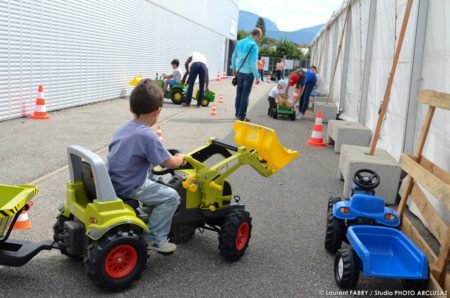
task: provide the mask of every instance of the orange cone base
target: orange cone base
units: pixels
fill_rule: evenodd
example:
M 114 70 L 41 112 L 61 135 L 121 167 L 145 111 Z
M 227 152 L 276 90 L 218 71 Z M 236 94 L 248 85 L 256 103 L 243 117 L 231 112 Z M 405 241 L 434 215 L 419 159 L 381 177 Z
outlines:
M 22 230 L 31 229 L 32 227 L 31 221 L 29 219 L 27 215 L 27 213 L 23 213 L 19 216 L 19 220 L 22 215 L 26 216 L 26 219 L 21 221 L 16 221 L 13 228 L 15 230 Z
M 27 116 L 28 118 L 36 120 L 46 120 L 50 118 L 48 114 L 46 113 L 43 115 L 41 115 L 34 113 L 32 114 Z
M 325 147 L 326 145 L 323 141 L 323 139 L 314 139 L 312 138 L 306 142 L 306 145 L 320 147 Z
M 31 229 L 32 227 L 31 222 L 27 221 L 23 222 L 16 222 L 16 224 L 14 226 L 14 230 L 22 230 Z

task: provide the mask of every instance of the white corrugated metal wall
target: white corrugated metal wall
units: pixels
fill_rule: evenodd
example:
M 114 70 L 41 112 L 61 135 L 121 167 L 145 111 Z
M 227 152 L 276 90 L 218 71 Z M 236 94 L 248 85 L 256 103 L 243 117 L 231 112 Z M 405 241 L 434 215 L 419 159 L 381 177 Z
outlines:
M 392 88 L 390 101 L 378 146 L 385 149 L 398 160 L 402 151 L 411 152 L 417 142 L 426 111 L 426 107 L 416 103 L 416 95 L 411 92 L 418 83 L 420 88 L 450 93 L 450 48 L 449 29 L 450 1 L 442 0 L 414 0 L 404 41 Z M 357 121 L 362 119 L 363 124 L 374 131 L 381 102 L 383 98 L 406 6 L 406 0 L 381 0 L 373 1 L 376 11 L 373 37 L 368 36 L 368 25 L 370 0 L 351 0 L 352 14 L 351 46 L 349 50 L 348 69 L 346 82 L 335 81 L 335 85 L 339 89 L 344 88 L 344 98 L 340 98 L 340 92 L 333 93 L 333 100 L 338 103 L 344 101 L 342 119 Z M 425 148 L 424 155 L 450 173 L 450 125 L 448 120 L 450 112 L 438 109 L 435 114 Z M 325 27 L 314 40 L 312 46 L 312 57 L 314 63 L 318 62 L 323 40 L 328 43 L 324 48 L 333 48 L 338 41 L 328 38 Z M 362 80 L 366 52 L 365 48 L 371 38 L 373 51 L 370 60 L 370 71 L 368 82 L 368 95 L 366 99 L 361 92 L 363 87 Z M 327 23 L 332 37 L 334 29 L 340 30 L 345 16 L 345 6 Z M 416 42 L 418 30 L 420 5 L 428 11 L 424 18 L 425 34 L 423 42 Z M 325 51 L 320 72 L 334 67 L 330 58 L 325 59 Z M 420 50 L 419 47 L 425 47 L 421 60 L 414 61 L 415 52 Z M 422 67 L 415 82 L 413 68 Z M 366 113 L 362 116 L 361 103 L 367 103 Z M 410 106 L 417 105 L 417 112 L 408 113 Z M 415 132 L 410 136 L 405 132 L 410 128 Z M 329 83 L 329 74 L 325 73 L 326 82 Z M 446 210 L 446 207 L 438 207 L 439 210 Z M 441 205 L 436 200 L 434 205 Z
M 38 83 L 44 84 L 47 109 L 52 110 L 74 106 L 117 97 L 127 88 L 128 81 L 135 75 L 154 77 L 155 73 L 171 72 L 170 61 L 174 58 L 178 58 L 182 64 L 192 51 L 201 51 L 207 56 L 211 77 L 215 77 L 216 71 L 224 71 L 226 39 L 236 39 L 236 28 L 232 29 L 232 21 L 237 23 L 239 9 L 237 0 L 216 1 L 198 0 L 200 5 L 192 5 L 190 1 L 178 0 L 167 1 L 159 0 L 99 0 L 95 1 L 85 0 L 76 1 L 52 0 L 0 1 L 0 121 L 29 114 L 33 108 Z

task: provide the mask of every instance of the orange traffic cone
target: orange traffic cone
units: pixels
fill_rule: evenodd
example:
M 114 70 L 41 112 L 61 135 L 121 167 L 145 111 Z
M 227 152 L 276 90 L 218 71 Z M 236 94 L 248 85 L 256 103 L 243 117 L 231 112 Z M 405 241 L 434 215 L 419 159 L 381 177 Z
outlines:
M 221 94 L 219 98 L 219 103 L 223 103 L 224 102 L 223 97 Z
M 216 116 L 217 114 L 217 112 L 215 104 L 212 106 L 211 114 L 212 116 Z
M 314 146 L 322 147 L 326 146 L 324 142 L 323 143 L 322 130 L 322 112 L 318 111 L 314 127 L 313 128 L 312 134 L 310 138 L 306 143 L 307 145 Z
M 217 81 L 220 81 L 221 80 L 221 76 L 219 71 L 216 78 Z
M 19 216 L 13 228 L 15 230 L 22 230 L 31 229 L 32 227 L 32 225 L 30 221 L 26 210 L 23 210 L 21 214 Z
M 156 131 L 156 135 L 159 137 L 159 141 L 163 141 L 162 132 L 160 125 L 157 125 Z
M 37 120 L 42 120 L 49 119 L 49 117 L 46 111 L 46 107 L 43 92 L 43 86 L 40 84 L 38 87 L 38 93 L 35 104 L 35 110 L 30 116 L 29 114 L 29 118 Z

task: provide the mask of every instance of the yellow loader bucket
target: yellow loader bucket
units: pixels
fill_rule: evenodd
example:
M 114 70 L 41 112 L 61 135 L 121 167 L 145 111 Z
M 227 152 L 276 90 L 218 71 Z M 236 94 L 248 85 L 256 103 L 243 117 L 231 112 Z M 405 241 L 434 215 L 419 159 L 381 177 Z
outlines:
M 255 150 L 258 154 L 260 160 L 265 160 L 267 163 L 267 167 L 274 173 L 286 166 L 291 161 L 300 155 L 298 151 L 286 148 L 279 142 L 276 133 L 273 129 L 243 121 L 235 121 L 234 125 L 235 139 L 235 143 L 239 146 L 243 146 L 250 150 Z
M 135 76 L 129 83 L 130 86 L 135 86 L 144 78 L 141 76 Z

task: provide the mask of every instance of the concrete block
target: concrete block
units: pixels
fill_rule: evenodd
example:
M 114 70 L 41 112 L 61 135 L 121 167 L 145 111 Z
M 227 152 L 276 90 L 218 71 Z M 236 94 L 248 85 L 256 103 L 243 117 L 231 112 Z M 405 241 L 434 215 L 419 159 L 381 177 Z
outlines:
M 330 144 L 334 144 L 334 151 L 338 154 L 341 150 L 341 146 L 345 144 L 349 145 L 362 146 L 369 146 L 371 139 L 371 130 L 365 127 L 361 124 L 357 122 L 338 120 L 329 120 L 327 134 L 327 142 Z
M 375 189 L 376 195 L 384 198 L 386 204 L 392 205 L 395 204 L 399 186 L 401 173 L 401 169 L 397 161 L 385 150 L 378 148 L 373 156 L 369 155 L 369 147 L 347 145 L 343 145 L 341 151 L 338 169 L 338 178 L 344 179 L 343 197 L 349 197 L 351 193 L 351 188 L 353 177 L 356 171 L 363 169 L 369 169 L 375 171 L 380 177 L 380 185 Z
M 317 111 L 321 111 L 322 113 L 322 121 L 323 123 L 327 123 L 331 120 L 335 120 L 337 116 L 338 110 L 337 106 L 335 103 L 329 102 L 331 103 L 321 102 L 315 102 L 314 107 L 314 112 L 315 118 L 317 115 Z
M 313 103 L 322 102 L 322 103 L 325 102 L 332 102 L 332 101 L 330 98 L 329 100 L 327 96 L 311 96 L 311 98 Z

